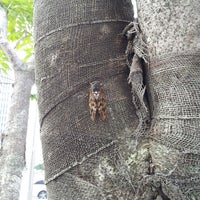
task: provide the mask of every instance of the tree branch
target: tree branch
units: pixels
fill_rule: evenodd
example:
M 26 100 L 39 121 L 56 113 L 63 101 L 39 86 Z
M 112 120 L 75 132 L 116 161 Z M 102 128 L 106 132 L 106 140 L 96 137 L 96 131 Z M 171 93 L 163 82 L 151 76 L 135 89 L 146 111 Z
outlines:
M 30 72 L 32 71 L 35 71 L 35 67 L 34 56 L 32 56 L 29 60 L 29 62 L 27 64 L 27 69 L 26 70 Z M 34 73 L 35 73 L 36 72 L 34 72 Z
M 24 40 L 22 39 L 25 39 L 27 37 L 27 33 L 23 33 L 25 34 L 18 40 L 13 48 L 16 49 L 20 42 Z
M 1 48 L 5 53 L 6 54 L 10 61 L 13 65 L 13 69 L 16 70 L 25 70 L 26 68 L 26 66 L 19 57 L 16 53 L 12 46 L 11 45 L 8 41 L 9 40 L 0 40 L 0 46 Z

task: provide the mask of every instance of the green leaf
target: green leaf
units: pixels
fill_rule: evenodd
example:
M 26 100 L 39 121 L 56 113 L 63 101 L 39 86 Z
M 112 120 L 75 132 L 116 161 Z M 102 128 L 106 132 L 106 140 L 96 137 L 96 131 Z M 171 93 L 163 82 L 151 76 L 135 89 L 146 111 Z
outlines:
M 37 100 L 37 95 L 35 94 L 31 94 L 31 98 L 30 96 L 31 100 L 33 100 L 37 101 L 38 99 Z
M 8 64 L 4 62 L 1 62 L 1 64 L 5 70 L 10 68 Z
M 39 170 L 44 170 L 44 164 L 39 164 L 35 166 L 34 169 Z
M 19 51 L 23 56 L 25 52 L 24 61 L 27 61 L 30 57 L 33 52 L 33 39 L 32 35 L 33 29 L 33 0 L 2 0 L 1 3 L 2 4 L 4 9 L 8 10 L 8 40 L 17 44 L 16 49 L 16 51 Z M 2 53 L 0 51 L 0 57 L 3 62 L 0 61 L 0 65 L 1 64 L 6 61 L 7 61 L 6 56 L 2 57 Z M 2 66 L 2 69 L 3 67 L 5 72 L 5 66 L 7 65 Z
M 32 53 L 28 53 L 30 54 L 26 53 L 28 54 L 25 56 L 23 60 L 25 63 L 29 60 L 32 55 Z
M 1 70 L 3 73 L 7 75 L 8 73 L 6 69 L 5 68 L 1 68 Z
M 10 69 L 10 65 L 9 67 L 10 64 L 7 57 L 4 52 L 0 49 L 0 59 L 1 57 L 0 62 L 0 67 L 1 71 L 5 74 L 7 74 L 8 69 Z

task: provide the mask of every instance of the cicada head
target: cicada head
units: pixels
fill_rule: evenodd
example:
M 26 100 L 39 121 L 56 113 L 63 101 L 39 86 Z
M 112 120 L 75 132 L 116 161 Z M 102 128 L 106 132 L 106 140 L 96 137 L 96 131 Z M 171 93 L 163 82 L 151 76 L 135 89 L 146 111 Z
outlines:
M 102 86 L 103 86 L 101 82 L 99 81 L 95 81 L 91 83 L 90 84 L 90 90 L 92 93 L 96 101 L 97 100 L 98 100 L 101 93 Z

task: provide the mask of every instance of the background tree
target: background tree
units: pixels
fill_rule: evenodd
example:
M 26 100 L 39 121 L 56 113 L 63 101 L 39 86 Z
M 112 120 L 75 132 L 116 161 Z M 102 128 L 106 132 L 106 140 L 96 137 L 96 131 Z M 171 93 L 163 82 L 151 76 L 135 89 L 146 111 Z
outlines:
M 21 182 L 22 170 L 25 164 L 25 152 L 26 136 L 28 116 L 29 104 L 31 88 L 34 82 L 34 68 L 33 61 L 27 62 L 30 57 L 31 57 L 33 48 L 31 43 L 32 39 L 31 28 L 32 30 L 32 1 L 27 1 L 26 4 L 21 1 L 7 1 L 5 0 L 1 2 L 0 9 L 0 16 L 1 20 L 0 25 L 0 36 L 1 58 L 5 58 L 0 60 L 1 70 L 6 70 L 11 62 L 15 78 L 13 86 L 13 91 L 9 113 L 8 126 L 6 133 L 7 137 L 3 140 L 3 147 L 2 154 L 0 158 L 0 200 L 17 200 L 19 197 L 20 186 Z M 25 55 L 22 59 L 20 55 Z M 8 23 L 7 17 L 8 15 L 9 21 Z M 6 12 L 9 11 L 9 14 Z
M 120 37 L 123 29 L 128 22 L 132 21 L 133 12 L 129 0 L 113 1 L 80 1 L 72 0 L 66 1 L 42 2 L 38 0 L 35 4 L 35 44 L 41 130 L 48 193 L 50 199 L 161 199 L 199 199 L 199 94 L 199 28 L 199 5 L 198 0 L 191 4 L 182 0 L 170 2 L 138 0 L 138 22 L 135 21 L 123 31 L 129 41 L 126 52 L 130 69 L 129 80 L 132 86 L 133 99 L 134 107 L 131 101 L 131 95 L 130 88 L 127 83 L 128 73 L 124 56 L 126 41 Z M 88 102 L 88 93 L 89 83 L 98 79 L 103 82 L 107 100 L 108 118 L 105 122 L 101 121 L 98 116 L 94 123 L 90 120 Z

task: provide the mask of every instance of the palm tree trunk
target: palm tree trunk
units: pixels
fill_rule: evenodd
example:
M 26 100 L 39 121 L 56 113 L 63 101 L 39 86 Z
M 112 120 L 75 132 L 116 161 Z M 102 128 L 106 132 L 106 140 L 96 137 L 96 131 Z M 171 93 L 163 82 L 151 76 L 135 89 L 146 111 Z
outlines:
M 45 2 L 38 0 L 35 4 L 35 45 L 37 73 L 37 84 L 38 88 L 41 131 L 48 195 L 48 199 L 52 200 L 61 199 L 115 199 L 119 198 L 128 199 L 133 199 L 134 191 L 129 169 L 126 161 L 130 155 L 128 151 L 133 151 L 131 144 L 134 143 L 130 138 L 137 124 L 137 119 L 133 105 L 131 101 L 131 93 L 127 81 L 128 71 L 124 54 L 126 45 L 126 41 L 120 36 L 123 29 L 129 22 L 133 20 L 133 14 L 131 1 L 127 0 L 96 0 L 92 1 L 88 0 L 75 1 L 77 0 Z M 97 81 L 102 82 L 105 92 L 107 107 L 107 119 L 103 122 L 97 113 L 95 121 L 91 121 L 88 102 L 90 82 Z M 129 146 L 129 150 L 124 151 L 126 146 Z

